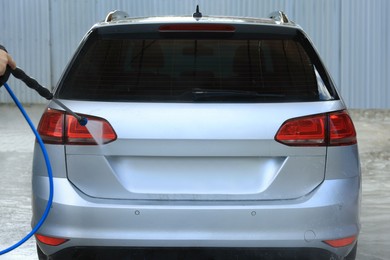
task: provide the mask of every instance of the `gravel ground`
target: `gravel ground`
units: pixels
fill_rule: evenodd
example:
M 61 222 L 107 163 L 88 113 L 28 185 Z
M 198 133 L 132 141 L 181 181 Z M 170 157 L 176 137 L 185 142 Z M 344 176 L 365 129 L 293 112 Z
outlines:
M 361 216 L 362 230 L 359 239 L 357 260 L 379 260 L 390 259 L 390 222 L 388 221 L 390 212 L 390 196 L 388 192 L 390 188 L 390 110 L 350 110 L 358 133 L 358 137 L 363 179 L 363 195 Z M 34 137 L 15 106 L 7 105 L 0 105 L 0 181 L 1 185 L 0 194 L 0 251 L 13 244 L 30 231 L 31 207 L 30 193 L 32 153 Z M 0 259 L 37 259 L 35 249 L 35 241 L 33 237 L 17 249 L 0 257 Z M 36 125 L 44 106 L 27 106 L 26 110 L 32 118 Z
M 390 110 L 353 110 L 350 112 L 354 122 L 358 135 L 359 149 L 362 173 L 363 178 L 362 187 L 363 194 L 361 215 L 362 229 L 360 234 L 358 250 L 358 259 L 363 260 L 369 260 L 390 259 L 390 223 L 389 219 L 390 211 L 390 134 Z

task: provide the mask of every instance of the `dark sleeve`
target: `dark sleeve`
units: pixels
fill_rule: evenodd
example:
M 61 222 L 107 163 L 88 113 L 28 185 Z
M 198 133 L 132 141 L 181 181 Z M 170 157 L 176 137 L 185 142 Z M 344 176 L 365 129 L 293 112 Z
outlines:
M 0 87 L 8 80 L 10 73 L 10 71 L 9 70 L 5 70 L 7 71 L 3 74 L 5 75 L 0 76 Z M 0 50 L 3 50 L 7 52 L 5 48 L 3 47 L 5 46 L 0 45 Z

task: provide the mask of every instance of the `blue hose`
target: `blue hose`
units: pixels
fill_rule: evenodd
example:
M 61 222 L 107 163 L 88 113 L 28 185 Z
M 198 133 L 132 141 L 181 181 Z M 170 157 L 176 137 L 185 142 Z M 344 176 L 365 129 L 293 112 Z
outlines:
M 50 190 L 48 202 L 45 210 L 41 218 L 34 228 L 22 239 L 18 242 L 6 249 L 0 251 L 0 255 L 7 253 L 15 249 L 24 243 L 36 233 L 42 225 L 47 217 L 49 213 L 52 203 L 54 190 L 52 170 L 48 154 L 43 142 L 40 136 L 31 120 L 24 109 L 22 105 L 12 91 L 7 83 L 5 83 L 4 86 L 19 109 L 28 123 L 31 129 L 35 135 L 44 156 L 45 161 L 47 169 L 49 180 Z

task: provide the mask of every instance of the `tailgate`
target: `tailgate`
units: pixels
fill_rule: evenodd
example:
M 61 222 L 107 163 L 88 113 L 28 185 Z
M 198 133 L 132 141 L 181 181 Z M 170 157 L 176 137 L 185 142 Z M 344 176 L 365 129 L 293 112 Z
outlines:
M 283 122 L 290 118 L 311 114 L 326 112 L 330 109 L 339 109 L 340 102 L 285 103 L 277 104 L 183 104 L 139 103 L 81 102 L 66 102 L 75 112 L 102 117 L 109 121 L 117 134 L 117 140 L 109 144 L 92 146 L 66 145 L 66 160 L 69 180 L 80 190 L 90 196 L 100 198 L 158 200 L 268 200 L 297 198 L 308 194 L 323 182 L 325 169 L 326 147 L 289 147 L 275 141 L 274 136 Z

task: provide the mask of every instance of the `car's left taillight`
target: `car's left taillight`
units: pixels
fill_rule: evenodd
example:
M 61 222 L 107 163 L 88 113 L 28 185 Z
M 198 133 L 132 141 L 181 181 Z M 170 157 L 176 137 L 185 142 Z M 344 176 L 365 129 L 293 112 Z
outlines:
M 38 127 L 38 131 L 44 143 L 53 144 L 78 145 L 89 145 L 106 144 L 116 140 L 117 136 L 114 130 L 107 120 L 98 117 L 83 115 L 81 116 L 88 119 L 88 123 L 84 126 L 80 125 L 75 117 L 66 113 L 66 112 L 48 108 L 42 116 Z

